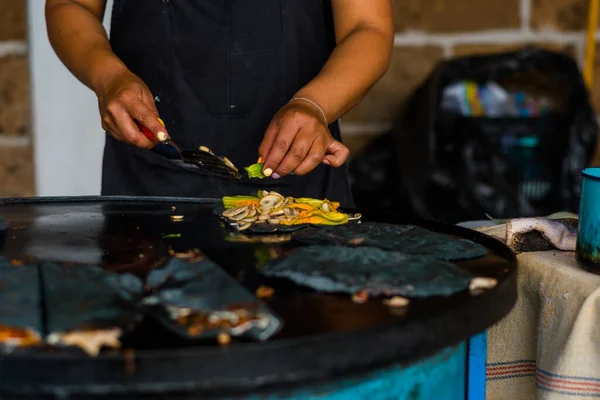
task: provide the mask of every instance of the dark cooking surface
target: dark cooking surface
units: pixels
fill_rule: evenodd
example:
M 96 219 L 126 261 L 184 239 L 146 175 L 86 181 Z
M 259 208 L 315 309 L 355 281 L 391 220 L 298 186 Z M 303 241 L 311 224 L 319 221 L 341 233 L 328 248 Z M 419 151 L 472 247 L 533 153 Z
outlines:
M 220 203 L 210 200 L 172 199 L 122 199 L 79 198 L 60 199 L 0 200 L 0 214 L 8 224 L 0 256 L 21 259 L 32 256 L 39 260 L 99 264 L 106 268 L 143 274 L 166 260 L 169 247 L 176 251 L 198 248 L 253 292 L 262 283 L 275 288 L 275 296 L 267 303 L 284 320 L 285 326 L 275 338 L 265 343 L 236 343 L 227 348 L 219 348 L 210 343 L 185 342 L 163 331 L 151 320 L 123 341 L 127 348 L 135 348 L 134 374 L 131 369 L 132 361 L 120 353 L 104 353 L 94 360 L 75 351 L 19 352 L 3 357 L 0 367 L 0 390 L 28 391 L 42 388 L 30 383 L 45 384 L 45 391 L 52 392 L 57 388 L 89 394 L 100 387 L 124 390 L 158 392 L 169 390 L 245 390 L 271 384 L 297 383 L 310 379 L 324 379 L 340 373 L 358 371 L 392 362 L 412 362 L 482 331 L 503 317 L 516 301 L 515 258 L 497 241 L 466 229 L 391 216 L 364 213 L 364 219 L 392 223 L 413 223 L 429 229 L 470 238 L 491 250 L 485 258 L 456 264 L 479 275 L 499 278 L 499 286 L 476 298 L 464 293 L 447 298 L 412 301 L 407 313 L 395 313 L 376 300 L 361 305 L 352 303 L 349 297 L 314 293 L 282 280 L 267 280 L 256 271 L 256 264 L 269 249 L 278 249 L 282 244 L 263 245 L 232 242 L 224 239 L 231 233 L 211 211 Z M 169 215 L 185 215 L 183 222 L 173 222 Z

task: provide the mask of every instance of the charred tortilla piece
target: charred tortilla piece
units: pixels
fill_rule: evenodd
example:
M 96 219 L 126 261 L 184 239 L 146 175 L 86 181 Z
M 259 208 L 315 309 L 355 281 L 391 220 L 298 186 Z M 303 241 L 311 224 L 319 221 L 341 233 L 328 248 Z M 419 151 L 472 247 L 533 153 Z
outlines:
M 268 277 L 286 278 L 298 284 L 318 291 L 354 294 L 364 290 L 370 296 L 394 296 L 413 297 L 448 296 L 467 289 L 473 276 L 452 264 L 424 256 L 416 256 L 368 247 L 353 248 L 336 246 L 309 246 L 294 250 L 291 254 L 271 262 L 263 268 L 263 273 Z
M 311 227 L 301 232 L 293 233 L 293 239 L 304 244 L 325 245 L 335 245 L 355 247 L 365 246 L 400 252 L 410 255 L 423 255 L 430 256 L 439 260 L 453 261 L 480 258 L 487 254 L 486 248 L 469 240 L 455 238 L 445 234 L 435 232 L 413 225 L 399 225 L 369 222 L 351 223 L 340 226 Z
M 216 339 L 221 332 L 234 336 L 243 336 L 258 340 L 266 340 L 278 331 L 282 325 L 281 320 L 263 303 L 208 258 L 199 261 L 189 262 L 174 258 L 164 267 L 154 271 L 148 276 L 147 285 L 155 291 L 154 295 L 145 299 L 145 304 L 154 307 L 151 311 L 161 322 L 167 328 L 182 336 L 189 338 Z
M 50 263 L 40 265 L 47 318 L 48 332 L 47 340 L 50 345 L 76 346 L 92 356 L 97 355 L 102 347 L 119 348 L 119 336 L 132 328 L 141 320 L 141 314 L 136 310 L 134 305 L 121 296 L 109 279 L 113 273 L 94 266 L 80 265 L 67 266 Z
M 41 343 L 41 336 L 43 329 L 42 312 L 40 298 L 40 289 L 38 269 L 35 265 L 29 265 L 13 266 L 10 260 L 0 257 L 0 350 L 11 350 L 15 348 L 33 346 Z

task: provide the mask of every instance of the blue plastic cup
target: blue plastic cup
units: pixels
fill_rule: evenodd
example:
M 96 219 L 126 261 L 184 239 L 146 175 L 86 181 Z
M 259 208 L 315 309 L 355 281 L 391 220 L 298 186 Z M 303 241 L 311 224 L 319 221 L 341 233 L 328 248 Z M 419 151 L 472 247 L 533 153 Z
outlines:
M 600 168 L 587 168 L 582 171 L 582 185 L 579 216 L 579 223 L 577 245 L 577 256 L 579 261 L 586 266 L 591 267 L 592 269 L 600 271 Z

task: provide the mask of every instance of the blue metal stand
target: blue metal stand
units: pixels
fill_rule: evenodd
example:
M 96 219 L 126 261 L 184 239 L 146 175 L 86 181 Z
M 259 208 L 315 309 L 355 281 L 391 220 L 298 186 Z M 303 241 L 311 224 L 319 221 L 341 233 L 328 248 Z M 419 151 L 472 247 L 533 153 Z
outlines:
M 277 393 L 244 397 L 245 400 L 292 400 L 299 399 L 314 400 L 318 399 L 337 400 L 465 400 L 466 391 L 465 386 L 467 357 L 466 342 L 457 346 L 448 348 L 429 358 L 410 366 L 397 366 L 377 371 L 358 377 L 349 378 L 317 387 L 309 387 L 283 393 Z
M 486 396 L 486 370 L 487 348 L 487 332 L 484 332 L 472 337 L 468 341 L 468 363 L 467 367 L 468 371 L 467 386 L 467 400 L 485 400 Z

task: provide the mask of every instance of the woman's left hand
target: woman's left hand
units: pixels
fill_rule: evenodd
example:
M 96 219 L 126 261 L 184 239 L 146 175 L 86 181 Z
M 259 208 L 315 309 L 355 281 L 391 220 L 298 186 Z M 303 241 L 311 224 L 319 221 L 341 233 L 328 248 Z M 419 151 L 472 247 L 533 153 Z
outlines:
M 339 167 L 343 165 L 349 154 L 348 148 L 340 142 L 334 139 L 329 130 L 327 124 L 318 108 L 307 102 L 296 101 L 287 104 L 276 114 L 267 129 L 263 140 L 259 148 L 259 154 L 264 162 L 263 171 L 272 170 L 272 177 L 276 179 L 290 174 L 299 175 L 305 175 L 314 169 L 321 163 L 335 167 Z

